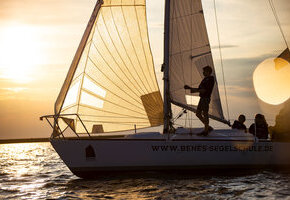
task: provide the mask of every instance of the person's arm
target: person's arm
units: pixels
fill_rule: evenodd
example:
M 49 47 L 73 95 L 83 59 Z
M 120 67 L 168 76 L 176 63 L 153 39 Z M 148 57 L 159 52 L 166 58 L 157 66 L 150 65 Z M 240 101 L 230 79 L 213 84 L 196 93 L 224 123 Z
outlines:
M 184 89 L 190 89 L 191 93 L 195 93 L 200 92 L 198 93 L 203 92 L 204 92 L 207 90 L 198 88 L 193 88 L 187 85 L 186 86 L 185 84 Z

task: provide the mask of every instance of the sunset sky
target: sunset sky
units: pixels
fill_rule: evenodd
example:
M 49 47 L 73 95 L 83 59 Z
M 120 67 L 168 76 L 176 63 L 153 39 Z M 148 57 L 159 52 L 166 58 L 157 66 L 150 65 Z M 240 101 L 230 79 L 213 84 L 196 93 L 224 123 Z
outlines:
M 46 123 L 39 120 L 41 115 L 53 114 L 54 104 L 88 21 L 95 4 L 97 0 L 0 0 L 0 139 L 9 138 L 24 138 L 47 137 L 51 134 L 51 129 Z M 258 99 L 253 88 L 252 76 L 257 65 L 266 59 L 278 56 L 286 47 L 270 6 L 268 0 L 217 0 L 217 14 L 219 26 L 225 77 L 227 87 L 230 118 L 234 119 L 241 113 L 252 119 L 257 112 L 265 113 L 270 125 L 274 123 L 275 116 L 283 105 L 277 106 L 271 106 Z M 162 88 L 162 75 L 160 71 L 160 67 L 163 61 L 163 28 L 164 0 L 147 0 L 147 15 L 150 39 L 157 76 L 159 80 L 159 87 Z M 213 7 L 213 0 L 203 0 L 204 11 L 213 53 L 222 100 L 225 101 L 217 37 L 217 32 Z M 290 5 L 289 0 L 273 0 L 288 44 L 290 44 Z M 225 103 L 223 103 L 224 111 L 227 111 Z M 288 64 L 286 73 L 290 72 Z

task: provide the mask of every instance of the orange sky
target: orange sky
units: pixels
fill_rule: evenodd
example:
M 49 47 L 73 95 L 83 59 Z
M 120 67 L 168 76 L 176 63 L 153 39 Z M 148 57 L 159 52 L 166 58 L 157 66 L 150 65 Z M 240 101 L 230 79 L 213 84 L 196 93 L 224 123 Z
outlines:
M 0 138 L 23 138 L 48 137 L 51 132 L 50 127 L 44 122 L 39 121 L 39 116 L 47 114 L 53 114 L 53 107 L 73 57 L 95 4 L 95 0 L 0 0 L 0 8 L 0 125 Z M 277 56 L 285 47 L 282 38 L 266 0 L 245 0 L 241 1 L 235 0 L 217 0 L 217 5 L 224 62 L 226 79 L 228 86 L 229 101 L 231 118 L 235 117 L 242 112 L 251 117 L 258 111 L 267 112 L 275 110 L 274 114 L 278 112 L 278 108 L 271 107 L 257 100 L 252 86 L 251 75 L 256 65 L 267 58 Z M 161 84 L 160 66 L 162 62 L 163 20 L 163 0 L 148 0 L 148 21 L 151 45 L 159 81 Z M 217 69 L 217 75 L 221 77 L 219 57 L 217 46 L 217 39 L 211 0 L 203 0 L 214 58 Z M 290 5 L 288 0 L 276 0 L 276 6 L 289 45 L 290 37 L 290 28 L 289 15 Z M 246 103 L 245 107 L 237 106 Z

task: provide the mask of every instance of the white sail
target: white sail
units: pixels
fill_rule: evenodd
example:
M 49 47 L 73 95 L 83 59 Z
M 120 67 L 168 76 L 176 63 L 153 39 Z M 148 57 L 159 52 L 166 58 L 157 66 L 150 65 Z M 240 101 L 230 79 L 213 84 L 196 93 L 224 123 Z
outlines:
M 163 117 L 162 100 L 156 79 L 151 52 L 149 44 L 147 28 L 145 0 L 106 0 L 98 2 L 95 8 L 72 64 L 64 84 L 55 105 L 55 114 L 77 114 L 80 118 L 89 132 L 98 133 L 134 129 L 135 124 L 138 129 L 139 128 L 161 125 L 163 122 Z M 58 121 L 59 124 L 70 124 L 77 133 L 85 131 L 79 119 L 75 116 L 68 116 L 69 119 L 64 118 Z
M 206 66 L 211 66 L 213 69 L 213 76 L 215 76 L 214 66 L 208 37 L 206 27 L 201 0 L 170 0 L 170 13 L 169 18 L 170 22 L 169 27 L 169 85 L 170 101 L 174 104 L 192 111 L 196 110 L 199 99 L 198 93 L 193 94 L 188 90 L 184 90 L 184 85 L 188 85 L 197 88 L 203 78 L 202 68 Z M 217 83 L 216 83 L 212 93 L 209 113 L 211 118 L 225 122 L 222 109 Z

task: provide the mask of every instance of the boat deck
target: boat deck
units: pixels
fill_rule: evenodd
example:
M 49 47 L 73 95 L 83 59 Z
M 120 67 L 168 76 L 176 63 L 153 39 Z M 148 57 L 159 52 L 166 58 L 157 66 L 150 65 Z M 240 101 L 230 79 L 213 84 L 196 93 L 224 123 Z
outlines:
M 83 140 L 139 140 L 143 140 L 158 141 L 162 140 L 181 141 L 253 141 L 257 141 L 270 142 L 270 139 L 259 139 L 255 138 L 252 134 L 243 132 L 243 131 L 232 129 L 217 129 L 210 132 L 208 136 L 198 136 L 197 134 L 201 132 L 204 128 L 194 128 L 190 129 L 184 128 L 178 128 L 174 134 L 163 134 L 159 132 L 141 132 L 133 134 L 125 135 L 108 135 L 104 134 L 88 136 L 83 136 L 78 138 L 74 137 L 64 138 L 71 140 L 71 139 L 76 140 L 76 139 Z

